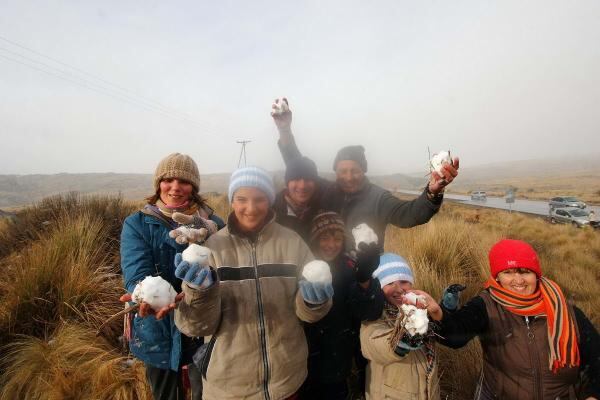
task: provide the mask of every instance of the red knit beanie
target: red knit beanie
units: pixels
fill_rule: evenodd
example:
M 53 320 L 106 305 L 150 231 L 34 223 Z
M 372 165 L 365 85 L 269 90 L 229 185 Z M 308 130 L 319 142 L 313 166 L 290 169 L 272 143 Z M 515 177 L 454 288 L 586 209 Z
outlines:
M 542 273 L 537 255 L 534 249 L 528 243 L 519 240 L 503 239 L 494 245 L 489 252 L 489 260 L 491 276 L 495 279 L 499 273 L 505 270 L 513 268 L 525 268 L 530 270 L 536 274 L 538 278 L 541 277 Z

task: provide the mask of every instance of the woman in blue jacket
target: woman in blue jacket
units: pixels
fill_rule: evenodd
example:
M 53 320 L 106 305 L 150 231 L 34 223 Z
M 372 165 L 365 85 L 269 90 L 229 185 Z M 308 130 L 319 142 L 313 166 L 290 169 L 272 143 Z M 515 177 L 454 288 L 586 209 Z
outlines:
M 198 194 L 200 181 L 200 177 L 197 166 L 190 156 L 174 152 L 159 162 L 154 175 L 154 185 L 155 193 L 147 199 L 147 204 L 139 211 L 131 215 L 125 220 L 121 236 L 121 264 L 125 286 L 128 292 L 132 293 L 136 285 L 147 276 L 160 276 L 171 284 L 177 292 L 181 292 L 181 280 L 174 276 L 174 255 L 183 251 L 187 245 L 180 244 L 168 234 L 180 225 L 172 217 L 175 212 L 186 215 L 196 228 L 205 227 L 210 234 L 225 226 L 223 222 Z M 201 398 L 201 380 L 192 363 L 192 356 L 202 343 L 202 338 L 191 338 L 181 334 L 174 324 L 173 313 L 166 313 L 164 318 L 157 317 L 148 304 L 142 303 L 138 312 L 132 320 L 126 333 L 132 354 L 145 363 L 147 380 L 151 387 L 155 400 L 183 400 L 182 367 L 188 364 L 193 400 Z

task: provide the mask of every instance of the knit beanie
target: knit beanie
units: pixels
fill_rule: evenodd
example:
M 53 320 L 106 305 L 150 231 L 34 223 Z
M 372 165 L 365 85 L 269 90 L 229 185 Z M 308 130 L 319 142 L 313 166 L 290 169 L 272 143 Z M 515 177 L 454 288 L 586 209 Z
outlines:
M 258 189 L 265 193 L 269 201 L 270 206 L 274 203 L 275 193 L 274 185 L 271 177 L 266 171 L 258 167 L 242 167 L 233 172 L 230 179 L 229 190 L 228 195 L 230 203 L 232 202 L 235 192 L 242 187 L 253 187 Z
M 334 171 L 339 161 L 347 160 L 351 160 L 357 162 L 365 174 L 367 171 L 367 161 L 365 155 L 365 150 L 363 146 L 359 145 L 355 145 L 351 146 L 346 146 L 339 150 L 335 158 L 333 167 Z
M 318 214 L 313 218 L 311 228 L 310 238 L 310 242 L 313 243 L 317 240 L 322 233 L 330 230 L 343 232 L 343 235 L 345 231 L 344 227 L 344 223 L 340 215 L 334 212 L 323 212 Z
M 412 270 L 405 259 L 398 255 L 391 253 L 385 253 L 380 256 L 380 263 L 377 269 L 371 275 L 379 280 L 381 287 L 399 280 L 407 281 L 414 284 L 414 276 Z
M 200 187 L 200 176 L 197 165 L 191 157 L 187 155 L 178 153 L 172 153 L 161 160 L 156 168 L 154 175 L 154 187 L 155 191 L 158 191 L 161 181 L 165 179 L 174 178 L 181 179 L 190 182 L 197 193 Z
M 536 252 L 528 243 L 519 240 L 503 239 L 496 243 L 491 249 L 489 253 L 489 260 L 491 276 L 495 279 L 499 273 L 505 270 L 515 268 L 523 268 L 528 269 L 535 273 L 539 279 L 542 273 L 538 258 Z
M 318 175 L 316 164 L 310 158 L 304 157 L 299 157 L 292 160 L 288 163 L 285 173 L 285 180 L 286 184 L 291 180 L 303 179 L 317 181 Z

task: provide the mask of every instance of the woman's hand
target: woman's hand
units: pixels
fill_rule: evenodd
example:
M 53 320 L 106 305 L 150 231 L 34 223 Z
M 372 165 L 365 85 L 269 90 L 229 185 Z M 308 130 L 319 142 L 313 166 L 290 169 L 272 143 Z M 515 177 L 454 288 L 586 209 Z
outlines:
M 176 308 L 178 303 L 184 298 L 184 293 L 178 293 L 175 298 L 175 302 L 168 305 L 164 307 L 157 311 L 154 310 L 149 304 L 145 302 L 141 302 L 139 305 L 138 315 L 143 318 L 154 315 L 157 320 L 159 320 L 163 318 Z M 122 296 L 118 299 L 122 302 L 131 302 L 132 300 L 131 294 L 128 293 Z
M 443 315 L 442 309 L 439 305 L 427 292 L 420 290 L 411 290 L 407 291 L 413 293 L 420 297 L 414 305 L 418 308 L 422 309 L 426 309 L 431 318 L 437 321 L 441 320 Z M 402 300 L 406 304 L 410 303 L 408 299 Z

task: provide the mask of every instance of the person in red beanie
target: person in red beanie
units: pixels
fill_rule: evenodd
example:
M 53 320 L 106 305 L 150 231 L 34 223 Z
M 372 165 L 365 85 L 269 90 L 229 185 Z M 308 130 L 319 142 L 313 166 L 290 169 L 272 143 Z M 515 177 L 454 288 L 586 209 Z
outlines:
M 440 324 L 440 343 L 452 348 L 461 348 L 477 335 L 480 339 L 483 351 L 483 368 L 474 399 L 533 399 L 546 400 L 579 398 L 600 400 L 600 334 L 580 309 L 567 303 L 565 296 L 558 284 L 543 275 L 536 252 L 528 243 L 518 240 L 504 239 L 495 244 L 488 253 L 491 277 L 484 283 L 484 290 L 457 310 L 458 301 L 451 296 L 458 296 L 458 292 L 445 294 L 440 306 L 427 293 L 420 291 L 414 292 L 425 296 L 429 315 Z

